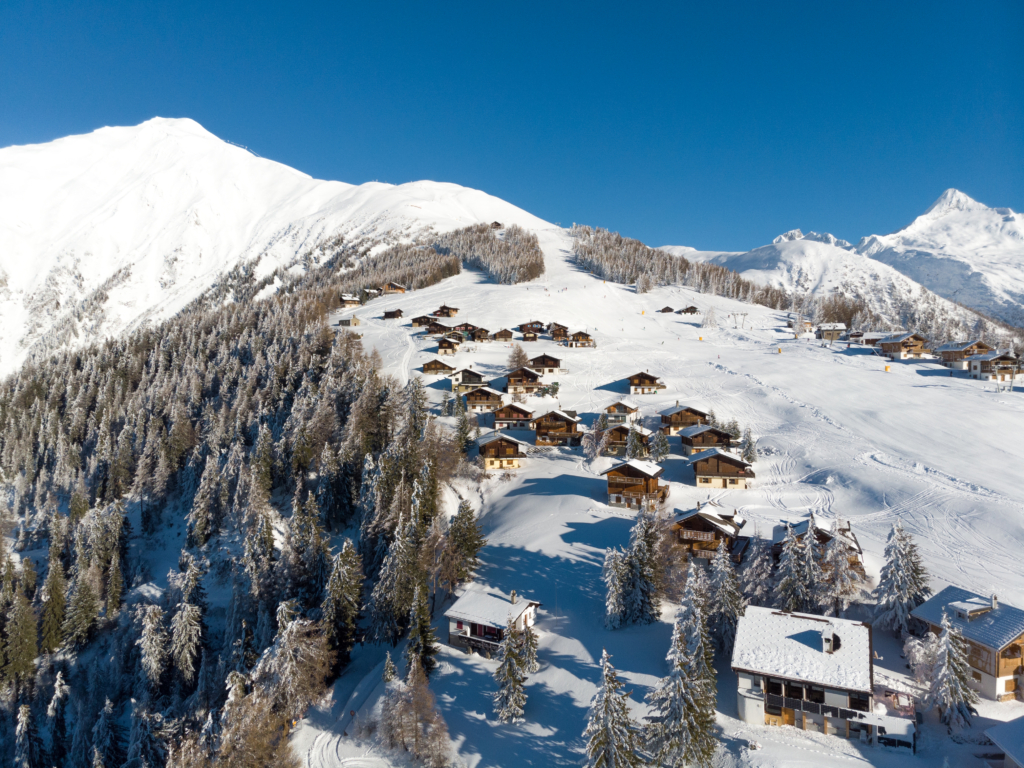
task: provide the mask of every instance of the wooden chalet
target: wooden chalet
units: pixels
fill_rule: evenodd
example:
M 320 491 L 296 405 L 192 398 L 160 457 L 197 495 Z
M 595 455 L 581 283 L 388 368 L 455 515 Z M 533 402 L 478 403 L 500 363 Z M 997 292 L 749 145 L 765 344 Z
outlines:
M 678 311 L 680 314 L 693 315 L 699 314 L 700 310 L 695 306 L 692 305 Z
M 713 501 L 702 506 L 699 500 L 696 508 L 677 515 L 671 527 L 681 545 L 686 549 L 691 557 L 707 560 L 711 559 L 723 541 L 732 560 L 737 563 L 741 562 L 750 542 L 750 537 L 741 535 L 746 522 L 745 518 L 734 509 L 727 508 Z
M 954 586 L 948 586 L 910 612 L 912 617 L 926 624 L 933 633 L 940 635 L 943 612 L 960 632 L 967 646 L 970 677 L 968 684 L 986 698 L 1009 702 L 1024 689 L 1024 610 L 1000 602 L 997 596 L 986 597 Z
M 554 410 L 533 419 L 529 425 L 536 431 L 535 444 L 540 445 L 554 445 L 577 446 L 581 443 L 582 434 L 579 430 L 579 424 L 581 420 L 574 411 Z
M 340 306 L 345 309 L 359 307 L 361 304 L 359 297 L 351 294 L 341 294 L 339 301 Z
M 490 332 L 485 328 L 478 328 L 469 335 L 473 341 L 479 343 L 486 343 L 491 341 Z
M 635 423 L 631 424 L 620 423 L 608 428 L 609 441 L 607 447 L 607 454 L 617 456 L 626 454 L 629 434 L 631 429 L 636 429 L 640 437 L 641 442 L 645 449 L 644 454 L 645 458 L 653 431 Z
M 540 375 L 528 368 L 523 367 L 511 372 L 507 376 L 507 381 L 504 391 L 510 394 L 532 394 L 543 387 Z
M 427 327 L 426 333 L 429 335 L 444 335 L 452 331 L 451 327 L 446 326 L 439 322 L 433 320 Z
M 435 316 L 449 318 L 453 317 L 458 314 L 459 309 L 445 305 L 443 305 L 432 314 Z
M 667 386 L 656 377 L 646 372 L 639 372 L 628 377 L 631 395 L 657 394 L 659 390 L 663 389 Z
M 494 333 L 492 337 L 494 341 L 507 342 L 513 340 L 513 332 L 507 329 L 503 329 Z
M 485 470 L 520 469 L 520 460 L 526 457 L 528 449 L 532 447 L 527 443 L 496 431 L 495 433 L 481 438 L 479 442 L 479 451 L 483 461 Z
M 846 334 L 847 329 L 845 323 L 825 323 L 819 324 L 815 333 L 816 338 L 828 341 L 836 341 Z
M 502 407 L 503 402 L 502 393 L 487 386 L 483 386 L 470 390 L 465 393 L 467 409 L 471 412 L 477 413 L 494 411 Z
M 690 426 L 708 424 L 709 414 L 689 406 L 681 406 L 678 401 L 674 407 L 659 412 L 661 419 L 661 431 L 667 436 L 671 436 Z
M 533 416 L 533 412 L 519 405 L 513 403 L 505 405 L 494 411 L 494 423 L 495 429 L 529 429 Z
M 668 486 L 660 485 L 658 479 L 664 473 L 664 468 L 652 462 L 632 459 L 607 469 L 602 474 L 607 477 L 608 505 L 615 507 L 640 508 L 645 503 L 661 504 L 668 497 Z
M 384 319 L 401 319 L 403 315 L 402 309 L 396 309 L 394 310 L 385 310 L 383 316 Z
M 553 339 L 557 341 L 565 340 L 568 336 L 568 329 L 566 326 L 556 323 L 551 323 L 548 327 L 548 331 Z
M 428 315 L 414 317 L 411 322 L 412 327 L 425 327 L 429 328 L 435 322 L 434 318 Z
M 541 334 L 545 329 L 545 325 L 539 321 L 531 321 L 519 325 L 517 329 L 522 333 L 531 332 L 535 334 Z
M 391 294 L 400 293 L 404 294 L 407 290 L 404 285 L 394 282 L 388 282 L 381 288 L 381 292 L 386 295 Z
M 704 424 L 697 424 L 685 428 L 679 431 L 683 454 L 689 456 L 711 448 L 717 448 L 728 451 L 732 446 L 732 436 L 724 430 Z
M 453 366 L 449 366 L 441 361 L 435 359 L 430 361 L 429 361 L 422 366 L 422 369 L 425 374 L 438 375 L 449 375 L 455 370 Z
M 658 311 L 660 312 L 658 313 L 672 313 L 676 310 L 668 306 L 667 306 Z
M 459 370 L 451 374 L 452 386 L 452 391 L 462 394 L 476 388 L 489 385 L 489 383 L 482 374 L 467 368 Z
M 1013 382 L 1021 375 L 1020 362 L 1016 356 L 1010 353 L 989 352 L 985 354 L 977 355 L 967 358 L 970 378 L 989 381 Z
M 455 355 L 458 351 L 461 344 L 457 341 L 446 337 L 439 340 L 438 345 L 438 355 Z
M 577 331 L 569 335 L 567 345 L 572 348 L 595 347 L 596 345 L 593 338 L 585 332 L 581 331 Z
M 606 407 L 603 411 L 608 425 L 622 424 L 630 422 L 639 418 L 639 406 L 635 403 L 629 400 L 620 400 Z
M 807 519 L 776 525 L 773 530 L 772 553 L 774 559 L 777 563 L 781 556 L 787 528 L 791 528 L 794 536 L 799 542 L 811 530 L 816 539 L 819 553 L 824 553 L 824 548 L 832 539 L 832 523 L 821 519 L 812 513 Z M 845 544 L 849 555 L 849 562 L 852 569 L 863 577 L 865 574 L 862 549 L 850 525 L 849 520 L 837 519 L 837 531 L 841 541 Z
M 338 325 L 342 327 L 358 327 L 363 323 L 357 315 L 352 315 L 348 317 L 342 318 L 338 321 Z
M 892 360 L 918 359 L 928 351 L 924 346 L 929 342 L 922 336 L 915 333 L 893 335 L 880 340 L 878 344 L 884 355 Z
M 848 340 L 855 343 L 860 343 L 866 346 L 878 346 L 880 341 L 896 334 L 901 333 L 907 333 L 904 331 L 853 331 L 848 334 Z
M 755 476 L 750 464 L 737 457 L 723 452 L 716 448 L 712 448 L 692 455 L 691 460 L 695 473 L 698 487 L 707 488 L 713 488 L 746 489 L 749 483 Z
M 463 333 L 471 334 L 480 328 L 472 323 L 464 322 L 454 326 L 453 330 Z
M 453 603 L 444 615 L 449 621 L 448 645 L 479 653 L 489 658 L 496 653 L 511 619 L 520 631 L 535 625 L 537 609 L 542 603 L 522 597 L 518 597 L 514 591 L 506 598 L 479 591 L 468 591 Z
M 561 372 L 561 360 L 547 354 L 543 354 L 529 360 L 526 367 L 530 368 L 540 374 L 556 374 Z
M 979 339 L 965 342 L 952 342 L 943 344 L 935 348 L 934 352 L 939 355 L 943 366 L 951 369 L 966 370 L 970 367 L 966 358 L 994 351 L 991 347 Z
M 526 331 L 522 333 L 522 342 L 535 342 L 539 340 L 539 336 L 536 332 L 530 331 Z

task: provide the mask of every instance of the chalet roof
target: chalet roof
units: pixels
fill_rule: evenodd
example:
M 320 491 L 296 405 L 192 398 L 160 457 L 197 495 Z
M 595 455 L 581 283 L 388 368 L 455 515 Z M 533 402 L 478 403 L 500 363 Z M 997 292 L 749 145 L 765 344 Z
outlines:
M 540 416 L 534 417 L 535 421 L 550 415 L 555 415 L 561 417 L 566 420 L 576 423 L 580 422 L 581 418 L 576 415 L 576 412 L 572 411 L 565 411 L 557 409 L 546 412 Z
M 507 598 L 470 590 L 462 596 L 443 614 L 450 619 L 500 628 L 506 627 L 510 618 L 516 621 L 531 605 L 540 606 L 539 602 L 519 596 L 516 603 L 512 604 Z
M 660 381 L 659 377 L 650 373 L 645 371 L 641 371 L 633 374 L 628 377 L 629 378 L 639 377 L 656 381 Z
M 900 333 L 884 337 L 879 339 L 880 343 L 886 344 L 901 343 L 915 338 L 922 341 L 927 341 L 924 337 L 919 334 L 913 333 Z
M 606 409 L 613 406 L 618 405 L 626 406 L 625 407 L 634 411 L 639 410 L 640 406 L 635 402 L 631 400 L 627 399 L 620 399 L 606 407 Z
M 528 362 L 531 364 L 541 364 L 546 361 L 552 361 L 556 364 L 560 364 L 560 359 L 547 354 L 543 354 L 533 358 Z
M 583 331 L 577 331 L 571 334 L 573 337 L 577 337 L 590 338 L 589 334 Z
M 454 372 L 454 367 L 449 365 L 439 360 L 435 359 L 423 364 L 426 365 L 431 365 L 431 364 L 443 367 L 448 369 Z
M 733 668 L 771 676 L 775 676 L 854 691 L 872 693 L 872 669 L 870 627 L 863 622 L 799 613 L 790 613 L 759 606 L 748 606 L 739 621 L 731 663 Z M 841 640 L 839 649 L 832 653 L 825 653 L 821 633 L 830 628 Z
M 525 448 L 533 448 L 533 446 L 526 442 L 515 438 L 505 433 L 498 431 L 500 432 L 494 432 L 488 435 L 481 437 L 477 442 L 480 447 L 500 439 L 514 443 Z
M 679 434 L 686 437 L 694 437 L 707 431 L 711 431 L 731 437 L 727 431 L 707 425 L 692 425 L 680 431 Z
M 471 374 L 475 376 L 483 377 L 484 375 L 470 368 L 460 369 L 461 370 L 456 371 L 449 376 L 453 378 L 462 374 Z
M 359 301 L 359 297 L 351 294 L 342 294 L 341 299 L 345 301 Z
M 806 534 L 808 527 L 812 525 L 815 531 L 820 531 L 831 539 L 831 521 L 826 525 L 812 512 L 808 518 L 794 522 L 789 521 L 789 527 L 793 529 L 794 536 L 800 537 Z M 838 534 L 841 540 L 852 550 L 859 554 L 863 553 L 859 543 L 851 528 L 849 521 L 841 518 L 836 518 L 838 525 Z M 786 533 L 786 521 L 784 523 L 773 528 L 773 545 L 783 543 Z
M 458 308 L 453 307 L 446 305 L 443 304 L 437 311 L 447 311 L 456 310 L 456 312 Z
M 465 393 L 467 396 L 474 393 L 479 392 L 484 392 L 491 395 L 495 395 L 500 397 L 504 394 L 492 388 L 486 386 L 482 386 L 469 391 L 470 392 Z
M 687 411 L 693 413 L 706 417 L 708 414 L 691 406 L 681 405 L 677 404 L 677 405 L 659 412 L 659 415 L 666 416 L 670 416 L 683 411 Z
M 495 332 L 495 333 L 512 334 L 512 331 L 508 329 L 500 329 L 500 330 Z
M 616 430 L 624 430 L 628 432 L 631 429 L 636 429 L 643 437 L 649 437 L 654 434 L 654 430 L 649 429 L 637 424 L 627 424 L 623 423 L 613 425 L 607 428 L 611 431 Z
M 661 309 L 660 312 L 665 313 L 669 313 L 674 312 L 673 308 L 666 306 Z
M 954 610 L 947 611 L 950 623 L 958 627 L 964 637 L 989 648 L 1000 651 L 1024 634 L 1024 610 L 1000 603 L 996 607 L 966 622 L 957 616 Z M 954 586 L 947 587 L 910 612 L 912 616 L 935 625 L 941 625 L 942 611 L 957 602 L 970 604 L 976 609 L 987 606 L 991 609 L 991 599 Z
M 966 358 L 967 361 L 975 361 L 979 362 L 999 360 L 1004 359 L 1010 361 L 1015 361 L 1018 359 L 1013 354 L 1002 352 L 990 352 L 987 353 L 972 355 Z
M 406 286 L 402 284 L 392 281 L 390 281 L 384 284 L 387 286 L 394 286 L 396 287 L 405 288 Z
M 505 410 L 512 409 L 518 411 L 523 414 L 529 417 L 532 417 L 533 411 L 514 403 L 510 403 L 503 406 L 500 410 Z
M 734 509 L 730 509 L 723 507 L 716 502 L 711 502 L 701 507 L 683 512 L 676 516 L 675 523 L 679 523 L 699 517 L 728 535 L 733 537 L 737 537 L 746 523 L 745 518 Z
M 1024 715 L 1013 720 L 999 724 L 985 730 L 984 734 L 1001 750 L 1010 758 L 1019 765 L 1024 763 Z
M 731 454 L 725 452 L 717 448 L 711 448 L 700 452 L 691 456 L 691 462 L 694 462 L 715 457 L 726 460 L 731 463 L 748 467 L 752 465 Z
M 526 367 L 522 367 L 508 373 L 506 377 L 511 377 L 518 374 L 522 375 L 525 378 L 533 380 L 539 380 L 542 376 L 534 371 Z
M 948 342 L 935 348 L 934 352 L 953 352 L 964 351 L 976 345 L 981 345 L 988 349 L 992 348 L 980 340 Z
M 846 330 L 846 326 L 845 323 L 839 322 L 837 323 L 820 323 L 818 326 L 819 330 Z
M 653 462 L 645 461 L 637 459 L 631 459 L 627 461 L 613 466 L 601 473 L 602 475 L 625 466 L 629 466 L 639 471 L 646 476 L 652 478 L 658 477 L 664 472 L 664 468 Z

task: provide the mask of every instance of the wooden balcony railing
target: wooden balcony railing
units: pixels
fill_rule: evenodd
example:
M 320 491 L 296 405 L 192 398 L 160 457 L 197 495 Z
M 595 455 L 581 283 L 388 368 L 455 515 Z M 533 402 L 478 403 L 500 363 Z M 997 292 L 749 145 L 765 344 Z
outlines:
M 680 538 L 689 540 L 704 541 L 713 541 L 715 537 L 713 533 L 682 529 L 680 532 Z

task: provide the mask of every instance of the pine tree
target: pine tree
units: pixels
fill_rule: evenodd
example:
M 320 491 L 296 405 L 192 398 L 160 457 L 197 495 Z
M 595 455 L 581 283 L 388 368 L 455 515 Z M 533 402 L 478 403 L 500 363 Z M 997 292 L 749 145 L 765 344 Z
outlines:
M 527 354 L 520 344 L 514 344 L 510 353 L 507 363 L 510 371 L 514 371 L 524 367 L 529 363 L 529 358 Z
M 336 654 L 336 671 L 348 663 L 355 641 L 361 605 L 363 578 L 361 570 L 361 561 L 350 539 L 345 539 L 341 550 L 334 558 L 324 600 L 321 606 L 323 626 L 332 648 Z
M 107 584 L 107 591 L 106 614 L 107 618 L 111 618 L 117 614 L 120 610 L 123 586 L 123 580 L 121 571 L 119 554 L 116 550 L 113 554 L 109 570 Z
M 204 547 L 209 540 L 214 530 L 214 507 L 217 497 L 220 470 L 218 461 L 216 456 L 210 455 L 206 459 L 198 490 L 194 498 L 191 510 L 187 518 L 188 540 L 191 547 Z
M 71 598 L 63 628 L 64 639 L 72 646 L 83 644 L 90 636 L 99 614 L 99 602 L 86 574 L 81 573 L 77 579 Z
M 8 612 L 3 656 L 5 661 L 3 668 L 3 677 L 6 683 L 12 687 L 16 696 L 21 689 L 30 684 L 36 672 L 35 659 L 38 654 L 37 628 L 35 616 L 30 604 L 20 590 L 14 597 L 14 602 Z
M 252 463 L 253 483 L 258 486 L 265 496 L 269 496 L 273 485 L 274 448 L 272 435 L 266 424 L 261 424 L 259 430 Z
M 750 541 L 751 554 L 748 563 L 743 572 L 743 593 L 749 605 L 766 606 L 771 605 L 773 598 L 772 581 L 773 559 L 771 551 L 771 543 L 760 537 L 758 530 Z
M 857 593 L 856 575 L 850 565 L 848 548 L 839 536 L 838 521 L 833 521 L 830 540 L 826 546 L 823 558 L 824 569 L 827 573 L 827 582 L 825 586 L 829 615 L 841 616 L 848 608 L 852 597 Z
M 14 768 L 44 768 L 44 760 L 42 743 L 33 719 L 29 705 L 23 703 L 18 709 L 17 721 L 15 737 L 15 745 Z
M 469 580 L 480 564 L 479 553 L 487 542 L 483 535 L 482 530 L 468 501 L 461 500 L 457 513 L 452 519 L 449 528 L 447 544 L 442 555 L 439 571 L 442 586 L 450 592 L 459 585 Z
M 742 451 L 741 458 L 747 463 L 752 464 L 756 461 L 757 455 L 755 442 L 749 427 L 743 432 L 743 440 L 744 446 Z
M 166 668 L 168 653 L 168 639 L 164 623 L 164 611 L 158 606 L 151 605 L 141 609 L 142 630 L 136 643 L 140 648 L 141 653 L 140 664 L 151 689 L 155 693 L 160 689 L 162 677 Z
M 660 534 L 654 509 L 645 505 L 638 514 L 631 532 L 629 547 L 623 558 L 622 598 L 624 609 L 624 623 L 654 624 L 660 617 L 660 606 L 658 598 L 661 582 L 657 556 Z
M 521 648 L 522 642 L 519 631 L 514 620 L 510 617 L 498 650 L 499 665 L 493 674 L 500 689 L 494 694 L 494 712 L 501 723 L 522 723 L 526 699 L 526 695 L 523 685 L 527 676 Z
M 397 670 L 391 658 L 389 650 L 387 651 L 384 666 L 382 678 L 385 683 L 391 682 L 397 680 Z
M 623 686 L 610 662 L 610 656 L 605 649 L 601 658 L 602 681 L 591 704 L 588 723 L 583 735 L 587 742 L 586 752 L 587 760 L 585 764 L 587 768 L 631 768 L 646 764 L 640 749 L 637 726 L 630 716 L 627 703 L 629 693 L 622 690 Z
M 202 614 L 198 606 L 182 602 L 172 621 L 171 646 L 170 651 L 175 665 L 186 685 L 191 686 L 195 678 L 197 661 L 201 651 L 202 637 Z
M 414 657 L 418 660 L 420 667 L 428 678 L 438 664 L 434 658 L 438 651 L 436 640 L 431 623 L 431 618 L 427 599 L 425 586 L 417 586 L 409 619 L 409 636 L 406 648 L 407 669 L 412 667 L 411 661 Z
M 667 458 L 670 453 L 670 446 L 666 435 L 659 430 L 655 432 L 651 442 L 650 455 L 652 460 L 659 463 Z
M 606 588 L 605 613 L 605 626 L 609 629 L 616 629 L 623 626 L 626 614 L 624 591 L 624 583 L 627 579 L 625 557 L 623 552 L 615 548 L 609 548 L 606 552 L 603 570 L 603 578 Z
M 54 682 L 54 692 L 47 709 L 47 717 L 49 725 L 50 748 L 48 756 L 51 765 L 58 766 L 63 765 L 67 750 L 66 708 L 68 700 L 69 690 L 68 685 L 64 682 L 63 672 L 58 669 Z
M 421 582 L 417 577 L 414 525 L 408 524 L 400 518 L 395 537 L 385 556 L 378 581 L 372 592 L 368 610 L 370 623 L 369 634 L 374 642 L 396 645 L 402 629 L 402 624 L 409 615 L 413 596 L 413 585 Z
M 120 727 L 117 723 L 111 700 L 108 697 L 93 728 L 92 735 L 92 744 L 94 756 L 98 756 L 103 766 L 120 766 L 124 763 L 125 757 Z
M 149 713 L 144 703 L 140 703 L 132 699 L 131 721 L 126 758 L 123 768 L 151 768 L 165 764 L 166 750 L 160 738 L 154 731 L 154 716 Z
M 540 668 L 537 655 L 537 636 L 532 626 L 531 626 L 524 621 L 524 628 L 520 633 L 521 642 L 520 649 L 523 666 L 526 672 L 530 674 L 536 673 Z
M 787 524 L 785 537 L 779 562 L 779 582 L 776 591 L 778 604 L 783 610 L 803 612 L 811 605 L 812 599 L 804 567 L 803 547 L 795 536 L 791 525 Z M 809 531 L 807 535 L 814 535 Z
M 647 451 L 640 433 L 635 422 L 631 422 L 629 428 L 626 445 L 626 459 L 641 459 L 646 455 Z
M 742 594 L 738 575 L 732 563 L 724 538 L 711 561 L 710 598 L 711 609 L 708 618 L 709 630 L 716 648 L 724 654 L 731 654 L 739 619 L 743 615 L 746 604 Z
M 469 417 L 463 405 L 463 399 L 461 395 L 456 395 L 456 411 L 458 420 L 456 427 L 456 444 L 463 454 L 467 453 L 472 443 L 472 428 Z
M 952 623 L 944 610 L 938 640 L 934 676 L 925 701 L 930 706 L 939 706 L 941 710 L 941 719 L 951 731 L 959 731 L 970 726 L 972 721 L 970 708 L 979 701 L 978 695 L 969 685 L 971 674 L 968 658 L 968 648 L 958 626 Z
M 802 610 L 815 613 L 828 601 L 826 579 L 821 565 L 820 546 L 815 531 L 815 522 L 813 514 L 809 521 L 807 531 L 800 543 L 801 568 L 807 588 L 808 596 L 808 602 Z
M 883 629 L 890 629 L 899 636 L 905 636 L 908 632 L 911 611 L 923 602 L 931 591 L 915 545 L 902 527 L 901 521 L 897 520 L 892 527 L 884 550 L 885 564 L 882 568 L 878 585 L 874 592 L 877 602 L 877 617 L 876 626 Z

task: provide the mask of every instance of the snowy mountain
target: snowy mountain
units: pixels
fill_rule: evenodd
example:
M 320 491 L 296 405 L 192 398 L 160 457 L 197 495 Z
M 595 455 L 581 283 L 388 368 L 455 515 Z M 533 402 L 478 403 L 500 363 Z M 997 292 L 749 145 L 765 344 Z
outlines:
M 972 313 L 946 300 L 931 294 L 918 283 L 889 266 L 858 253 L 850 244 L 827 233 L 803 233 L 798 229 L 777 236 L 771 244 L 743 253 L 723 253 L 692 251 L 679 254 L 692 260 L 712 262 L 736 271 L 756 283 L 775 286 L 792 293 L 825 296 L 838 293 L 863 301 L 871 311 L 898 326 L 903 324 L 909 307 L 914 307 L 919 312 L 932 311 L 973 325 L 977 318 Z M 674 247 L 664 247 L 667 252 L 675 252 Z
M 441 232 L 493 219 L 537 229 L 551 226 L 518 208 L 482 192 L 451 184 L 422 181 L 395 186 L 376 182 L 358 185 L 318 180 L 223 141 L 192 120 L 155 118 L 137 126 L 108 128 L 39 145 L 10 147 L 0 150 L 0 327 L 0 374 L 10 373 L 32 352 L 114 335 L 141 324 L 170 317 L 241 263 L 254 263 L 258 278 L 292 266 L 309 250 L 343 235 L 347 241 L 406 241 L 431 228 Z
M 906 227 L 890 235 L 864 237 L 857 246 L 857 252 L 889 265 L 938 294 L 1019 326 L 1024 324 L 1024 216 L 1007 208 L 991 208 L 954 189 L 949 189 L 923 214 Z

